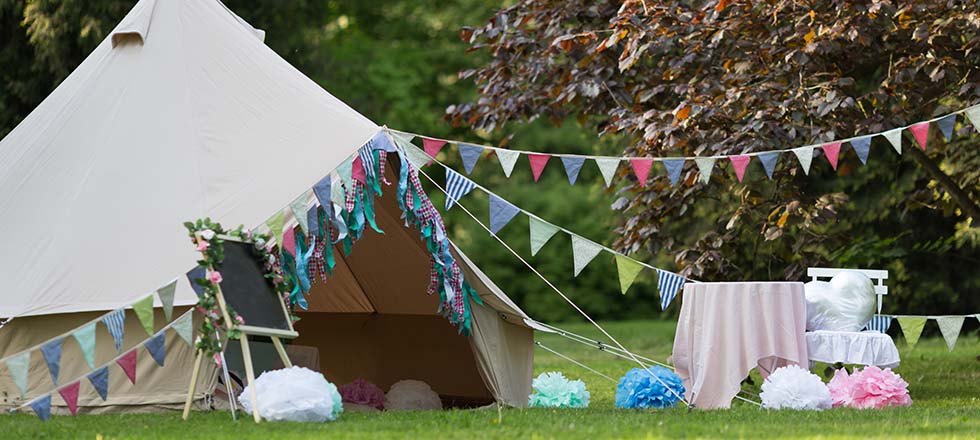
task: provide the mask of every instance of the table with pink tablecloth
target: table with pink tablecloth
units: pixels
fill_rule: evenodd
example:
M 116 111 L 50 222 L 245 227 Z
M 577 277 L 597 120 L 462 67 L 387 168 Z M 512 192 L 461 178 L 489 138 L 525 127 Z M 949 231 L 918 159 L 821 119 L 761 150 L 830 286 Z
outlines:
M 683 379 L 688 401 L 698 409 L 728 408 L 739 390 L 741 382 L 757 366 L 764 379 L 776 368 L 792 363 L 808 368 L 807 347 L 805 329 L 807 316 L 803 282 L 725 282 L 721 283 L 686 283 L 682 299 L 682 306 L 674 342 L 672 358 L 676 371 Z

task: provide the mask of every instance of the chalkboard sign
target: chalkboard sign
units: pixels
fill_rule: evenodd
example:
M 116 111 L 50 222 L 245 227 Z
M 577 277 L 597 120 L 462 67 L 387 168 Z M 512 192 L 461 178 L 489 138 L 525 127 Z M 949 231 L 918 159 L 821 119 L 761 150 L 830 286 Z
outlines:
M 251 244 L 226 239 L 223 243 L 224 257 L 220 270 L 222 277 L 220 288 L 225 301 L 232 308 L 245 320 L 245 324 L 238 328 L 250 333 L 262 333 L 254 331 L 255 328 L 278 330 L 293 333 L 290 319 L 271 281 L 264 277 L 265 272 L 263 263 Z

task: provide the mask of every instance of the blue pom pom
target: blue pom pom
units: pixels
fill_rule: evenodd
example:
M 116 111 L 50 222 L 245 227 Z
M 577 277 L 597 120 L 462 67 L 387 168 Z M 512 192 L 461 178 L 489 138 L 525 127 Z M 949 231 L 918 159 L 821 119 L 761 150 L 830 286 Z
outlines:
M 543 373 L 533 380 L 532 385 L 535 392 L 529 396 L 529 407 L 563 408 L 586 408 L 589 404 L 590 394 L 586 389 L 584 382 L 577 380 L 572 381 L 567 379 L 559 371 Z
M 621 378 L 616 391 L 616 398 L 615 402 L 617 407 L 629 409 L 638 408 L 667 408 L 674 407 L 680 400 L 679 396 L 683 396 L 685 392 L 681 377 L 664 367 L 654 366 L 648 369 L 635 368 L 629 371 Z

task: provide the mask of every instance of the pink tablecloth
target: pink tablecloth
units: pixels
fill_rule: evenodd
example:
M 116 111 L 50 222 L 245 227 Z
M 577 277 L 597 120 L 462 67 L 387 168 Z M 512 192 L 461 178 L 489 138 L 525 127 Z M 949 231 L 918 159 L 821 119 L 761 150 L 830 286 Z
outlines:
M 677 372 L 683 379 L 688 401 L 697 408 L 728 408 L 740 388 L 740 382 L 757 366 L 764 379 L 775 368 L 789 364 L 796 364 L 808 368 L 807 347 L 805 336 L 806 314 L 803 283 L 797 282 L 731 282 L 727 283 L 686 283 L 682 299 L 682 306 L 673 347 L 673 362 Z

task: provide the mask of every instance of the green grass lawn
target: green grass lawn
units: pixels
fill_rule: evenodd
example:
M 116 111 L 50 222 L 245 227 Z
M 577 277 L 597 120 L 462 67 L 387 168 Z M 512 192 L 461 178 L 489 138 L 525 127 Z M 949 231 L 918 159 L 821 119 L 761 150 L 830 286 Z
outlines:
M 0 438 L 103 438 L 303 439 L 308 438 L 551 438 L 562 439 L 691 437 L 756 438 L 874 438 L 980 438 L 980 364 L 975 357 L 980 353 L 980 341 L 975 334 L 963 334 L 955 351 L 949 354 L 942 339 L 924 339 L 912 350 L 898 340 L 904 363 L 896 370 L 910 383 L 913 407 L 864 411 L 841 409 L 818 412 L 766 411 L 749 404 L 737 404 L 730 410 L 688 412 L 685 408 L 657 411 L 617 410 L 613 403 L 615 384 L 539 349 L 535 353 L 535 374 L 555 370 L 585 381 L 592 395 L 591 408 L 576 410 L 522 409 L 488 410 L 460 410 L 432 412 L 376 413 L 346 413 L 338 422 L 326 424 L 272 423 L 256 425 L 249 420 L 233 422 L 227 413 L 194 413 L 189 422 L 181 422 L 179 413 L 66 417 L 54 417 L 46 424 L 27 414 L 0 417 Z M 672 344 L 674 322 L 639 321 L 610 323 L 607 329 L 630 349 L 664 362 Z M 539 341 L 616 379 L 632 367 L 631 363 L 553 335 L 538 334 Z M 594 337 L 598 336 L 588 325 L 576 324 L 565 327 L 576 333 Z M 758 393 L 758 376 L 752 391 Z

